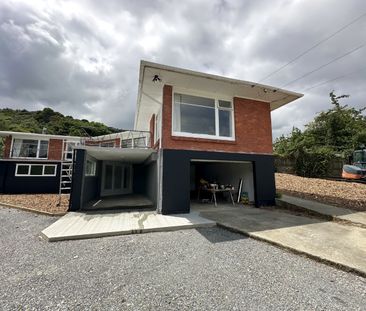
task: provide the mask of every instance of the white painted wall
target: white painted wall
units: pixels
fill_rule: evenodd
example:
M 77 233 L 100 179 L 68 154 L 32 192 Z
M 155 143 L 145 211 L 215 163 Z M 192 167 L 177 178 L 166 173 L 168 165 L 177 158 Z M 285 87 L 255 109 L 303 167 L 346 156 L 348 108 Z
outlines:
M 195 170 L 196 178 L 203 178 L 211 182 L 215 181 L 221 184 L 232 184 L 235 188 L 235 194 L 238 192 L 239 178 L 243 178 L 243 191 L 248 193 L 249 199 L 252 202 L 254 202 L 254 191 L 253 172 L 253 168 L 252 163 L 248 162 L 242 163 L 220 162 L 191 162 L 195 166 L 199 166 L 203 169 Z M 192 181 L 192 176 L 191 177 L 191 191 L 193 186 L 192 184 L 195 178 L 194 177 Z M 192 175 L 192 168 L 191 170 L 191 175 Z

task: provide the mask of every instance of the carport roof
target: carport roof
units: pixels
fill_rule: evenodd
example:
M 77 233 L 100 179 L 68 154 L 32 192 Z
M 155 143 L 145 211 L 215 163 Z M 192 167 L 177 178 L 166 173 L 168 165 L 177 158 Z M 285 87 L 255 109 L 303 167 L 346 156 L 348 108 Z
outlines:
M 121 161 L 135 164 L 144 162 L 148 157 L 156 151 L 150 148 L 113 148 L 94 146 L 77 146 L 76 149 L 83 149 L 87 151 L 87 154 L 93 157 L 98 160 L 113 161 Z
M 149 122 L 152 115 L 158 113 L 162 100 L 162 86 L 169 85 L 183 89 L 197 91 L 215 96 L 221 95 L 227 97 L 241 97 L 270 103 L 271 110 L 274 110 L 303 96 L 302 94 L 274 87 L 253 82 L 229 78 L 221 76 L 194 71 L 155 63 L 149 62 L 142 60 L 140 64 L 139 85 L 134 130 L 149 130 Z M 153 81 L 155 76 L 161 80 Z

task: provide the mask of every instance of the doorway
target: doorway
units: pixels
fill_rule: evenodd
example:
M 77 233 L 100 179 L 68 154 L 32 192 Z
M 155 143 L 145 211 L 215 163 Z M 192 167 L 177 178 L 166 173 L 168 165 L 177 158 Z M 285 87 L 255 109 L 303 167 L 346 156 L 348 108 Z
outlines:
M 103 161 L 102 177 L 101 190 L 101 196 L 108 196 L 115 195 L 128 194 L 132 193 L 132 166 L 133 165 L 119 162 L 107 161 Z
M 190 200 L 198 203 L 214 201 L 212 195 L 212 191 L 207 191 L 212 187 L 216 187 L 220 189 L 232 188 L 231 193 L 236 203 L 242 202 L 253 203 L 255 202 L 255 193 L 253 171 L 253 164 L 249 161 L 231 161 L 209 160 L 191 160 L 190 169 Z M 230 193 L 218 191 L 219 193 L 221 203 L 228 203 L 231 207 L 231 198 Z

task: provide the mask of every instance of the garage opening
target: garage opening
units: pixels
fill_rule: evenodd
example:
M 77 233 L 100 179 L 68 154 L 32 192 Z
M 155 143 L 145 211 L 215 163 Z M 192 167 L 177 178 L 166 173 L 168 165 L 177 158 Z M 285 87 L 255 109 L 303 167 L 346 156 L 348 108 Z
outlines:
M 231 206 L 239 204 L 254 204 L 255 200 L 255 193 L 253 177 L 253 166 L 252 162 L 246 161 L 219 161 L 197 160 L 191 160 L 190 167 L 190 196 L 191 204 L 213 206 Z

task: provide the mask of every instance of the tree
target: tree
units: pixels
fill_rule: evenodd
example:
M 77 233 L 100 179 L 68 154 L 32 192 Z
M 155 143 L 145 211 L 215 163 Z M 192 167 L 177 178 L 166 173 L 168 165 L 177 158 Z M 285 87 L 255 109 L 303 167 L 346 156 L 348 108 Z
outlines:
M 283 135 L 277 139 L 274 144 L 274 150 L 275 154 L 285 157 L 290 157 L 295 158 L 298 174 L 303 175 L 320 176 L 326 174 L 327 166 L 332 157 L 339 154 L 346 158 L 356 149 L 362 145 L 366 145 L 366 118 L 363 114 L 365 108 L 357 109 L 348 106 L 340 104 L 340 99 L 348 98 L 349 95 L 336 96 L 333 90 L 329 95 L 332 107 L 326 111 L 321 112 L 315 117 L 313 121 L 306 125 L 304 132 L 294 127 L 291 134 L 287 136 Z

